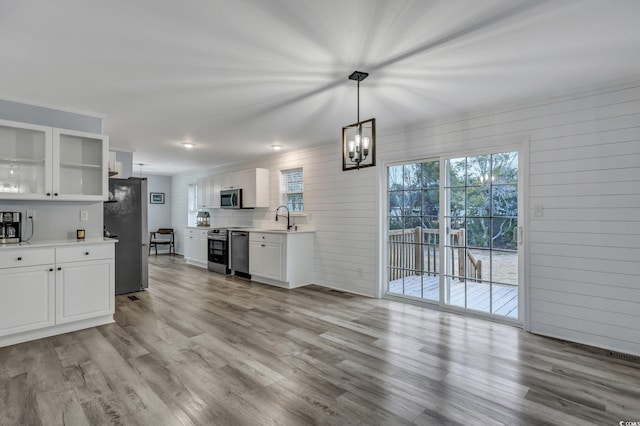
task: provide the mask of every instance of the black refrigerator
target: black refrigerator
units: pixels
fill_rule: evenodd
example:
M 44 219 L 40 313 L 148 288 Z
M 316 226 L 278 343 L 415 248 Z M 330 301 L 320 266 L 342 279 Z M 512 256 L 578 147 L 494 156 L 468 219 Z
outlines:
M 113 179 L 109 179 L 110 201 L 104 203 L 104 222 L 105 230 L 119 241 L 115 246 L 115 294 L 122 294 L 140 291 L 148 287 L 148 245 L 147 212 L 147 180 L 143 178 Z

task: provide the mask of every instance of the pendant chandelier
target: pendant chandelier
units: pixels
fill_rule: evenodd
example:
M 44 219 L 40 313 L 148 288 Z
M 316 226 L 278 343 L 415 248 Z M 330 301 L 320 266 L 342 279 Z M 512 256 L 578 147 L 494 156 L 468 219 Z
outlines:
M 357 122 L 342 128 L 343 138 L 343 171 L 356 169 L 357 170 L 363 167 L 375 166 L 375 118 L 367 120 L 360 121 L 360 101 L 359 92 L 360 82 L 369 76 L 368 72 L 354 71 L 348 79 L 357 81 Z

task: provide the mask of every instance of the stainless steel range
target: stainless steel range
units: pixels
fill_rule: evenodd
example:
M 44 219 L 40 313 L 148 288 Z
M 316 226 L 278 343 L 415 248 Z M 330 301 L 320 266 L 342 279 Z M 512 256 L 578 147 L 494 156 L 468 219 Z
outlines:
M 229 231 L 225 228 L 218 229 L 211 229 L 208 233 L 208 270 L 211 271 L 223 274 L 230 274 L 230 270 L 228 266 L 229 254 Z

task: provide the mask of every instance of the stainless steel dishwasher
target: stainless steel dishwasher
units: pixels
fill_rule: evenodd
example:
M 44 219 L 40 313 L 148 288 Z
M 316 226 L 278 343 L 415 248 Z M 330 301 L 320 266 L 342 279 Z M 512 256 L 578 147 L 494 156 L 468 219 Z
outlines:
M 249 271 L 249 233 L 245 231 L 231 231 L 231 260 L 230 269 L 232 269 L 236 275 L 250 278 Z

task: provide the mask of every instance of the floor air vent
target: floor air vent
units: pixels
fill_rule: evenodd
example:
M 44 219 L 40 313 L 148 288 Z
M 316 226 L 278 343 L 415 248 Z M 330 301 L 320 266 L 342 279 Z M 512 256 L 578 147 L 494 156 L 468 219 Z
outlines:
M 609 351 L 607 356 L 614 358 L 622 360 L 640 364 L 640 357 L 638 356 L 622 353 L 613 351 Z
M 132 296 L 128 296 L 128 297 L 131 301 L 135 301 L 140 300 L 137 296 L 133 295 Z

